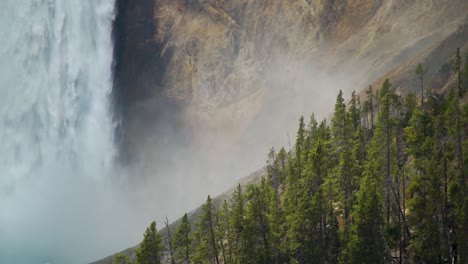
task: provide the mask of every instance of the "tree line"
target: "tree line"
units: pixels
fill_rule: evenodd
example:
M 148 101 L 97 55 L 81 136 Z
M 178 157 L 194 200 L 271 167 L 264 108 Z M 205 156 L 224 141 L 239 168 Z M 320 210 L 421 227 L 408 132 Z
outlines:
M 307 123 L 304 118 L 300 118 L 294 147 L 288 151 L 283 147 L 278 151 L 271 149 L 268 155 L 267 174 L 259 183 L 246 186 L 238 185 L 229 200 L 216 207 L 209 195 L 197 222 L 191 223 L 187 214 L 183 216 L 177 228 L 172 233 L 166 220 L 167 240 L 165 244 L 154 222 L 146 230 L 143 241 L 137 249 L 135 262 L 139 264 L 184 263 L 246 264 L 251 263 L 349 263 L 353 264 L 406 263 L 468 263 L 468 178 L 468 105 L 461 102 L 468 87 L 468 62 L 464 66 L 458 49 L 454 61 L 455 84 L 447 94 L 424 90 L 427 69 L 420 63 L 414 71 L 420 83 L 420 94 L 398 95 L 387 78 L 379 90 L 369 88 L 365 93 L 366 100 L 361 104 L 361 98 L 353 92 L 347 104 L 342 92 L 338 94 L 330 124 L 325 120 L 319 121 L 312 115 Z M 128 256 L 118 254 L 113 261 L 120 264 L 133 263 Z

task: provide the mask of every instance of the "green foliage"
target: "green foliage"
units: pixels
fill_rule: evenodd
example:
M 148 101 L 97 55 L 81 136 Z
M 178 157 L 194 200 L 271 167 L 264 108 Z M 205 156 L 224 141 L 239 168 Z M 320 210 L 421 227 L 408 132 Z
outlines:
M 272 252 L 270 243 L 272 235 L 268 221 L 268 217 L 270 201 L 271 196 L 269 195 L 271 187 L 266 182 L 263 178 L 261 185 L 249 185 L 247 189 L 246 196 L 247 203 L 246 210 L 246 215 L 245 219 L 246 223 L 246 245 L 247 243 L 246 252 L 251 263 L 264 263 L 266 264 L 271 263 L 272 257 Z
M 191 225 L 188 219 L 187 213 L 185 213 L 181 220 L 180 224 L 176 230 L 173 239 L 173 243 L 175 251 L 175 256 L 178 261 L 183 261 L 183 263 L 190 263 L 190 250 L 192 241 L 191 234 Z
M 156 222 L 153 221 L 150 225 L 146 230 L 144 234 L 144 239 L 136 250 L 136 259 L 138 264 L 158 264 L 162 263 L 162 259 L 164 247 L 162 241 L 162 236 L 157 232 L 156 227 Z
M 454 60 L 454 69 L 457 76 L 458 81 L 457 88 L 458 93 L 458 97 L 462 97 L 465 91 L 464 92 L 463 85 L 463 65 L 462 58 L 460 52 L 460 48 L 457 48 Z
M 463 90 L 464 92 L 468 91 L 468 53 L 466 53 L 465 57 L 464 64 L 462 72 L 462 78 Z
M 194 263 L 203 263 L 207 260 L 214 263 L 219 264 L 219 246 L 216 240 L 215 219 L 215 209 L 210 196 L 208 196 L 206 201 L 202 208 L 203 212 L 200 216 L 200 220 L 198 223 L 198 227 L 196 231 L 194 240 L 198 243 L 193 258 Z
M 230 225 L 233 231 L 233 255 L 237 257 L 235 257 L 235 263 L 241 263 L 247 260 L 245 255 L 246 243 L 245 239 L 246 235 L 245 228 L 245 206 L 244 195 L 242 190 L 242 186 L 239 184 L 236 188 L 233 194 L 231 202 Z
M 468 178 L 465 174 L 468 170 L 468 141 L 466 137 L 468 128 L 468 106 L 460 107 L 461 89 L 454 88 L 446 95 L 423 90 L 426 69 L 420 64 L 415 71 L 421 81 L 421 96 L 410 94 L 403 96 L 395 93 L 388 78 L 379 90 L 367 89 L 367 100 L 361 105 L 359 97 L 353 92 L 347 105 L 341 91 L 336 98 L 335 109 L 329 126 L 325 120 L 318 122 L 313 114 L 308 125 L 300 117 L 294 146 L 289 152 L 282 148 L 277 152 L 272 148 L 268 154 L 265 179 L 256 184 L 235 187 L 230 201 L 225 201 L 217 209 L 209 196 L 193 232 L 187 215 L 183 217 L 173 239 L 177 263 L 253 264 L 258 263 L 410 263 L 468 263 Z M 144 252 L 162 252 L 161 242 L 152 224 L 145 234 L 145 238 L 137 252 L 138 261 Z M 468 65 L 461 71 L 461 59 L 457 54 L 455 68 L 462 78 L 459 84 L 463 84 Z M 140 264 L 160 262 L 138 262 Z
M 130 258 L 130 257 L 122 253 L 119 253 L 114 256 L 112 264 L 131 264 L 133 263 Z
M 383 222 L 382 215 L 382 202 L 378 190 L 380 185 L 371 178 L 365 177 L 361 184 L 361 188 L 358 194 L 358 202 L 355 208 L 355 223 L 353 229 L 352 237 L 350 241 L 350 263 L 360 264 L 361 263 L 372 263 L 374 264 L 385 263 L 385 258 L 386 254 L 384 245 L 385 243 L 382 231 Z
M 425 104 L 424 103 L 424 95 L 425 97 L 424 88 L 424 78 L 428 70 L 428 67 L 423 67 L 423 63 L 419 63 L 416 68 L 415 71 L 415 73 L 420 82 L 420 86 L 421 92 L 420 96 L 421 98 L 421 105 Z

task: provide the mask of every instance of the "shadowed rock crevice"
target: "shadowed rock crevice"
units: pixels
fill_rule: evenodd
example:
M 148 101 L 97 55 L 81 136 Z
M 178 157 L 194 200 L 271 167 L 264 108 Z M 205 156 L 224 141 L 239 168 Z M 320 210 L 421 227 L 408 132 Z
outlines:
M 138 137 L 146 131 L 157 133 L 160 127 L 179 126 L 177 116 L 181 108 L 178 103 L 164 95 L 164 82 L 167 66 L 172 57 L 172 48 L 165 49 L 166 41 L 156 38 L 157 31 L 159 24 L 158 20 L 154 19 L 154 10 L 157 6 L 154 0 L 133 1 L 129 0 L 116 0 L 116 17 L 113 30 L 114 44 L 114 87 L 113 91 L 116 108 L 120 125 L 117 132 L 119 136 L 121 160 L 125 162 L 130 162 L 135 159 L 133 151 L 134 138 Z M 142 126 L 142 130 L 137 128 Z

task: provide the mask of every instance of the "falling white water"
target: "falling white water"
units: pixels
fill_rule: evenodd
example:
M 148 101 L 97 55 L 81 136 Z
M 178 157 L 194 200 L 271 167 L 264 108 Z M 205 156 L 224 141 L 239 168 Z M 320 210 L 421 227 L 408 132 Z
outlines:
M 96 249 L 104 240 L 105 219 L 98 216 L 102 213 L 101 201 L 94 198 L 97 194 L 108 193 L 104 183 L 110 177 L 115 152 L 112 117 L 110 111 L 112 48 L 111 32 L 114 13 L 114 0 L 1 0 L 0 5 L 0 233 L 0 263 L 82 263 L 103 253 Z

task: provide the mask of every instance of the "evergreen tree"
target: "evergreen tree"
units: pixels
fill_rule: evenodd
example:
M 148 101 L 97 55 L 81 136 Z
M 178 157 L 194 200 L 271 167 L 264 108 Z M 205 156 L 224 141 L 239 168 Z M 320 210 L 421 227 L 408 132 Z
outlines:
M 224 264 L 228 263 L 232 263 L 232 251 L 230 231 L 229 218 L 228 206 L 226 201 L 224 201 L 220 209 L 216 212 L 215 216 L 216 230 L 215 235 L 217 243 L 220 245 L 221 253 Z
M 373 91 L 371 86 L 369 86 L 369 87 L 366 91 L 367 99 L 365 103 L 364 104 L 364 109 L 366 121 L 366 124 L 369 124 L 367 128 L 371 130 L 374 126 L 374 96 Z M 368 119 L 368 115 L 370 115 L 370 125 Z
M 376 264 L 385 263 L 385 257 L 386 253 L 385 248 L 385 241 L 382 232 L 383 221 L 382 216 L 381 198 L 378 191 L 380 184 L 376 182 L 370 177 L 366 176 L 361 183 L 361 187 L 358 193 L 358 201 L 355 208 L 355 215 L 354 219 L 355 223 L 350 242 L 350 263 L 354 264 L 369 263 Z
M 454 199 L 457 207 L 457 220 L 458 224 L 455 228 L 458 232 L 458 237 L 454 236 L 455 243 L 452 244 L 452 253 L 453 259 L 459 256 L 459 263 L 468 263 L 468 197 L 466 193 L 468 186 L 467 180 L 466 176 L 459 176 L 456 181 L 460 187 L 454 188 L 459 190 L 453 192 L 458 199 Z M 463 110 L 463 127 L 465 127 L 468 122 L 468 105 L 465 105 Z M 463 145 L 465 154 L 468 147 L 468 141 L 464 135 Z M 468 160 L 464 157 L 463 164 L 464 168 L 463 172 L 466 172 L 466 166 L 468 166 Z M 467 69 L 468 61 L 465 61 L 465 66 Z M 467 131 L 464 131 L 465 136 Z
M 459 98 L 463 97 L 464 91 L 462 86 L 463 74 L 462 70 L 463 64 L 460 52 L 460 48 L 457 48 L 455 56 L 454 66 L 455 68 L 455 72 L 457 76 L 457 86 L 458 96 Z
M 426 72 L 427 74 L 428 68 L 426 67 L 425 69 L 422 64 L 423 63 L 419 63 L 416 68 L 415 71 L 415 73 L 417 77 L 420 82 L 420 86 L 421 92 L 420 97 L 421 95 L 421 104 L 423 107 L 424 103 L 424 79 Z
M 347 119 L 349 123 L 350 128 L 351 133 L 355 133 L 357 131 L 361 124 L 360 115 L 360 111 L 358 107 L 359 103 L 359 97 L 357 96 L 355 91 L 353 91 L 351 96 L 350 105 L 349 109 L 347 113 Z
M 271 263 L 278 264 L 283 262 L 286 251 L 286 247 L 283 242 L 283 238 L 285 237 L 284 222 L 284 214 L 280 202 L 280 195 L 278 190 L 274 189 L 269 186 L 266 186 L 264 191 L 266 196 L 268 197 L 268 209 L 266 215 L 269 226 L 268 228 L 270 232 L 269 236 L 270 240 L 269 242 L 272 260 Z
M 216 239 L 215 220 L 215 209 L 209 194 L 205 203 L 202 207 L 203 212 L 200 216 L 200 219 L 198 223 L 198 228 L 197 228 L 195 237 L 198 244 L 194 257 L 194 262 L 197 263 L 206 263 L 206 262 L 219 264 L 219 246 Z
M 269 154 L 268 153 L 267 168 L 267 172 L 268 178 L 270 182 L 273 186 L 277 192 L 279 187 L 282 182 L 280 178 L 280 166 L 279 161 L 275 152 L 274 148 L 271 148 Z
M 131 264 L 133 263 L 130 258 L 130 257 L 124 254 L 120 253 L 119 253 L 114 256 L 112 264 Z
M 303 167 L 306 160 L 307 154 L 307 147 L 308 147 L 306 143 L 307 141 L 306 136 L 305 125 L 303 115 L 299 120 L 299 126 L 298 128 L 295 149 L 295 154 L 294 163 L 290 164 L 294 166 L 294 175 L 292 175 L 295 182 L 296 181 L 298 180 L 302 177 Z
M 463 74 L 462 79 L 463 90 L 465 93 L 468 89 L 468 53 L 466 53 L 465 58 L 463 69 L 462 76 Z
M 426 109 L 416 109 L 405 132 L 408 142 L 408 151 L 414 158 L 414 166 L 416 173 L 411 180 L 408 191 L 411 197 L 408 202 L 409 211 L 408 222 L 412 231 L 409 248 L 412 254 L 413 261 L 427 263 L 440 263 L 449 260 L 449 246 L 447 209 L 446 188 L 444 188 L 448 179 L 449 168 L 447 162 L 451 153 L 447 140 L 443 119 L 443 112 L 444 104 L 443 99 L 434 95 L 428 98 Z
M 171 230 L 169 226 L 169 221 L 167 217 L 166 216 L 165 223 L 165 224 L 168 236 L 167 239 L 167 243 L 169 247 L 169 251 L 170 255 L 171 264 L 175 264 L 174 254 L 174 250 L 172 241 L 172 237 Z
M 333 116 L 331 120 L 331 134 L 333 139 L 332 141 L 334 148 L 335 155 L 335 159 L 338 160 L 339 158 L 339 154 L 343 148 L 346 144 L 347 137 L 346 124 L 346 107 L 345 105 L 342 91 L 340 90 L 336 100 L 334 112 Z
M 268 221 L 269 199 L 267 189 L 269 186 L 263 178 L 260 185 L 249 185 L 247 189 L 246 196 L 248 203 L 246 209 L 246 230 L 248 235 L 247 250 L 248 259 L 253 263 L 263 263 L 267 264 L 271 263 L 272 259 L 271 255 L 272 255 L 270 244 L 271 233 L 270 229 L 270 225 Z
M 162 236 L 157 232 L 156 227 L 156 222 L 153 221 L 150 225 L 146 230 L 144 234 L 144 239 L 136 250 L 136 259 L 138 264 L 158 264 L 162 263 L 162 260 L 164 248 L 162 241 Z
M 231 199 L 230 222 L 230 226 L 232 227 L 233 235 L 233 249 L 234 263 L 246 263 L 247 259 L 244 253 L 246 248 L 245 241 L 245 205 L 244 196 L 241 185 L 239 184 L 234 191 L 233 195 Z
M 174 236 L 173 241 L 175 252 L 175 257 L 178 261 L 182 261 L 187 264 L 190 263 L 190 254 L 191 254 L 190 250 L 192 241 L 191 234 L 191 225 L 188 219 L 187 213 L 185 213 L 181 220 L 181 222 L 177 228 Z
M 468 197 L 464 197 L 462 206 L 460 209 L 460 227 L 459 234 L 456 247 L 452 246 L 452 258 L 455 264 L 459 256 L 459 263 L 468 263 Z

